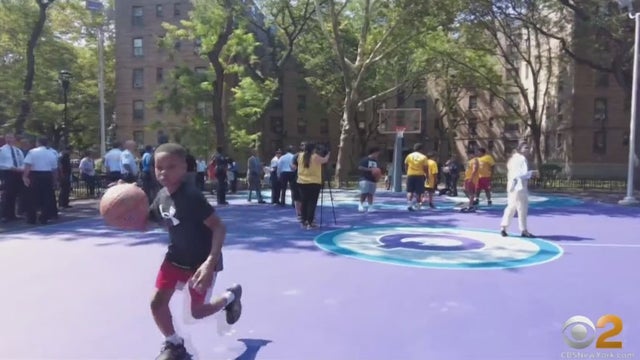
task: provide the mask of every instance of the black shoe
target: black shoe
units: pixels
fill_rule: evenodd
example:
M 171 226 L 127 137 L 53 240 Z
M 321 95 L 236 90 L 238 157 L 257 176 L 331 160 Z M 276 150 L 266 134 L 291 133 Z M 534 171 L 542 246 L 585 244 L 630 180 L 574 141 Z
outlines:
M 479 205 L 479 199 L 476 199 L 473 203 L 473 205 L 477 205 L 475 206 Z
M 490 199 L 488 202 L 489 207 L 490 206 L 492 205 L 492 201 Z
M 501 230 L 501 236 L 506 237 L 508 237 L 508 232 L 507 234 L 506 230 Z
M 157 360 L 186 360 L 191 359 L 191 355 L 187 351 L 183 343 L 177 344 L 167 341 L 165 341 L 162 348 L 160 353 L 156 359 Z
M 521 233 L 521 237 L 530 238 L 535 238 L 535 236 L 526 230 Z
M 234 300 L 229 304 L 225 307 L 226 315 L 226 322 L 231 325 L 237 322 L 241 316 L 242 310 L 241 298 L 242 294 L 242 288 L 240 284 L 236 284 L 226 290 L 234 294 Z

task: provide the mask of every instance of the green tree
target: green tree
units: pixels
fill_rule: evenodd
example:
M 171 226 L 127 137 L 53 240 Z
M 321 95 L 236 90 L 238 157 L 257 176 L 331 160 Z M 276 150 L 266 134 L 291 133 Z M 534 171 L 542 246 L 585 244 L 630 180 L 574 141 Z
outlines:
M 540 0 L 501 0 L 497 1 L 485 0 L 476 1 L 468 0 L 465 16 L 469 24 L 463 35 L 474 50 L 494 57 L 504 72 L 504 81 L 486 89 L 496 98 L 502 102 L 506 120 L 515 119 L 521 121 L 525 128 L 525 134 L 533 140 L 536 164 L 542 164 L 543 160 L 541 148 L 543 129 L 556 93 L 556 82 L 560 59 L 549 38 L 540 32 L 537 28 L 544 28 L 551 32 L 561 27 L 562 19 L 553 16 Z M 475 67 L 474 63 L 467 63 L 454 56 L 449 58 L 475 72 L 479 76 L 488 78 L 485 69 Z M 539 24 L 536 28 L 526 25 L 531 23 Z
M 466 40 L 463 32 L 471 30 L 465 24 L 458 29 L 440 32 L 432 35 L 420 52 L 423 57 L 420 62 L 426 66 L 424 71 L 428 79 L 427 90 L 434 102 L 437 113 L 438 147 L 441 159 L 447 158 L 454 147 L 458 128 L 468 122 L 468 111 L 461 105 L 464 98 L 471 91 L 478 93 L 490 93 L 502 87 L 503 80 L 499 62 L 493 55 L 473 48 Z M 441 146 L 443 141 L 447 143 L 447 147 Z
M 177 80 L 169 84 L 169 92 L 161 95 L 175 112 L 184 109 L 192 110 L 194 105 L 193 101 L 201 102 L 205 95 L 211 107 L 211 120 L 215 127 L 215 136 L 217 145 L 227 149 L 230 144 L 246 144 L 256 140 L 259 134 L 251 132 L 250 127 L 242 125 L 252 125 L 264 110 L 275 87 L 275 81 L 266 78 L 256 82 L 244 63 L 255 65 L 260 61 L 255 52 L 259 45 L 254 36 L 247 28 L 246 14 L 249 10 L 244 3 L 237 3 L 230 0 L 195 0 L 188 19 L 181 22 L 179 26 L 164 23 L 167 33 L 160 45 L 167 49 L 172 48 L 177 40 L 188 40 L 196 43 L 201 57 L 209 63 L 209 68 L 204 74 L 194 74 L 181 69 L 174 77 Z M 225 99 L 230 96 L 230 108 L 225 108 Z
M 47 9 L 53 4 L 55 0 L 35 0 L 38 7 L 37 17 L 31 29 L 31 33 L 26 46 L 26 69 L 23 88 L 23 96 L 20 102 L 20 111 L 15 122 L 15 129 L 18 134 L 22 134 L 24 130 L 24 126 L 32 110 L 32 95 L 34 80 L 36 73 L 35 65 L 36 61 L 35 51 L 45 26 L 47 19 Z
M 361 135 L 356 130 L 356 112 L 361 101 L 365 99 L 375 100 L 403 87 L 405 83 L 416 78 L 413 72 L 406 73 L 392 84 L 386 83 L 386 88 L 375 94 L 367 96 L 363 94 L 363 85 L 372 72 L 388 66 L 394 66 L 407 60 L 406 56 L 411 56 L 412 52 L 407 50 L 414 48 L 420 38 L 435 30 L 440 26 L 452 23 L 455 17 L 456 9 L 456 1 L 373 1 L 369 0 L 351 1 L 344 1 L 329 0 L 322 4 L 316 0 L 316 14 L 324 40 L 329 46 L 340 73 L 343 88 L 342 113 L 340 120 L 341 133 L 338 148 L 336 174 L 336 181 L 345 176 L 345 166 L 351 149 L 347 148 L 351 142 L 352 137 Z
M 33 21 L 38 17 L 39 9 L 32 2 L 26 7 L 24 2 L 0 1 L 0 46 L 5 60 L 0 65 L 0 77 L 3 83 L 0 110 L 0 122 L 18 129 L 22 128 L 33 134 L 50 136 L 55 146 L 59 146 L 63 130 L 63 105 L 61 87 L 58 81 L 59 71 L 68 69 L 73 75 L 68 101 L 69 107 L 69 123 L 72 146 L 83 150 L 99 143 L 99 128 L 97 78 L 98 61 L 97 57 L 95 31 L 96 22 L 104 19 L 92 18 L 81 1 L 73 0 L 59 0 L 47 11 L 47 20 L 42 29 L 40 38 L 34 50 L 34 63 L 33 86 L 29 98 L 29 120 L 20 126 L 16 120 L 20 115 L 20 105 L 24 100 L 23 94 L 24 84 L 22 76 L 28 61 L 22 50 L 29 41 Z M 106 85 L 107 113 L 113 110 L 114 84 L 113 27 L 107 25 L 109 40 L 105 51 L 106 63 Z

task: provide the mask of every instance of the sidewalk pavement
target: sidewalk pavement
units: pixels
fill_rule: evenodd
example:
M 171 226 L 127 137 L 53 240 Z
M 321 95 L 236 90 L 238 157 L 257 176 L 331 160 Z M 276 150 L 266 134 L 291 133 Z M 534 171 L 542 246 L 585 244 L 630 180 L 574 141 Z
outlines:
M 0 233 L 16 231 L 25 231 L 37 227 L 46 226 L 54 224 L 58 224 L 70 221 L 94 217 L 99 215 L 98 205 L 99 207 L 99 199 L 80 199 L 76 200 L 71 200 L 70 205 L 73 207 L 66 209 L 59 209 L 59 218 L 54 220 L 50 220 L 47 225 L 38 224 L 34 225 L 27 224 L 24 218 L 21 218 L 15 221 L 4 223 L 0 223 Z

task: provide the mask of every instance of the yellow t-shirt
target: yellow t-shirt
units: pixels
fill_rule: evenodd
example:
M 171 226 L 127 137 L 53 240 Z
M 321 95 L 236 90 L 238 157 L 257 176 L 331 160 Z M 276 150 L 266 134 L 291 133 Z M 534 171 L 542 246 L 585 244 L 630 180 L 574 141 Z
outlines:
M 423 154 L 419 152 L 414 152 L 410 154 L 405 158 L 405 164 L 407 167 L 407 176 L 425 176 L 424 168 L 428 166 L 427 157 Z
M 478 160 L 479 159 L 475 158 L 468 161 L 465 171 L 464 179 L 465 181 L 470 180 L 474 180 L 472 181 L 477 182 L 478 178 L 478 174 L 477 172 L 475 176 L 473 176 L 474 171 L 478 165 Z
M 486 154 L 478 158 L 479 168 L 478 172 L 480 178 L 490 178 L 492 175 L 492 168 L 495 164 L 495 162 L 492 156 L 488 154 Z
M 320 156 L 312 153 L 308 169 L 304 166 L 303 153 L 298 154 L 297 163 L 298 172 L 297 177 L 297 183 L 302 184 L 322 184 L 322 164 L 320 160 Z
M 425 187 L 435 189 L 437 181 L 438 167 L 438 166 L 437 162 L 431 159 L 426 160 L 428 163 L 429 175 L 425 183 Z

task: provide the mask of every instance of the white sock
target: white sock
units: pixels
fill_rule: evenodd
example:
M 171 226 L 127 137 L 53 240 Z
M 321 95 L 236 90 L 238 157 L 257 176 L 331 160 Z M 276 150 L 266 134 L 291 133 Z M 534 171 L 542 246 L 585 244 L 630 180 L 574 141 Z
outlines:
M 234 301 L 235 297 L 233 293 L 229 291 L 226 291 L 222 296 L 226 301 L 226 305 L 228 305 L 232 303 Z
M 166 337 L 165 341 L 170 342 L 173 344 L 178 345 L 183 343 L 183 339 L 180 337 L 175 333 L 173 335 Z

